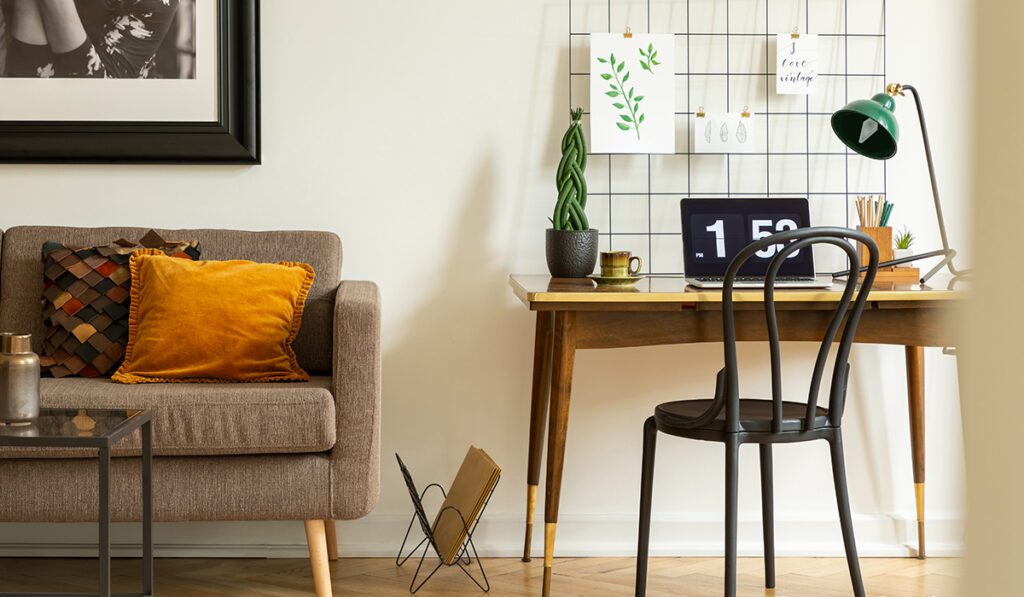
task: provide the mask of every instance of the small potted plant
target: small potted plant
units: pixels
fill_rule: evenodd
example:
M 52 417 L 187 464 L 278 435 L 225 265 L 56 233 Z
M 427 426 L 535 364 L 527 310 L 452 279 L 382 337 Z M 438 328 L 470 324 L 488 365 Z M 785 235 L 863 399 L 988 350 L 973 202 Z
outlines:
M 908 228 L 904 227 L 893 239 L 894 247 L 894 258 L 898 260 L 904 258 L 914 255 L 912 248 L 916 238 Z M 913 262 L 908 262 L 900 265 L 907 267 L 911 266 Z
M 571 112 L 571 122 L 562 140 L 561 147 L 562 155 L 556 177 L 558 195 L 551 222 L 553 226 L 546 231 L 546 258 L 551 276 L 559 278 L 583 278 L 594 272 L 599 252 L 599 237 L 597 229 L 591 229 L 586 215 L 587 191 L 585 172 L 587 157 L 587 148 L 581 125 L 583 110 L 579 108 Z

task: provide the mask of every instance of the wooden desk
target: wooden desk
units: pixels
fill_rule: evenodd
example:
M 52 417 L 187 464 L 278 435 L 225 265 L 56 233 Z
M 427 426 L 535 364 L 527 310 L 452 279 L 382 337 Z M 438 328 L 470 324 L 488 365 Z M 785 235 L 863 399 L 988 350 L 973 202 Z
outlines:
M 649 278 L 628 290 L 599 290 L 591 280 L 554 280 L 547 276 L 513 275 L 509 281 L 517 297 L 537 313 L 528 462 L 528 483 L 524 561 L 529 561 L 533 519 L 540 476 L 545 427 L 548 440 L 546 469 L 544 595 L 549 596 L 575 354 L 576 350 L 710 342 L 722 341 L 721 292 L 688 288 L 682 278 Z M 966 297 L 947 281 L 933 281 L 931 286 L 889 284 L 873 289 L 859 325 L 856 343 L 905 345 L 912 453 L 919 537 L 919 557 L 925 557 L 924 522 L 925 453 L 924 382 L 924 347 L 956 346 L 947 318 L 954 304 Z M 785 341 L 811 341 L 820 343 L 841 288 L 822 290 L 777 290 L 776 298 L 781 339 Z M 735 292 L 737 341 L 766 341 L 762 291 L 739 291 Z

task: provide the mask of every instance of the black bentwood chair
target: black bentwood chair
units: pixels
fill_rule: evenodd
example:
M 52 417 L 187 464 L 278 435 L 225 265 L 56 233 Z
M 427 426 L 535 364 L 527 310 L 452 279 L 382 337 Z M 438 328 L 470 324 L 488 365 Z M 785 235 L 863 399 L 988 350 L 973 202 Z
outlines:
M 725 366 L 718 374 L 714 399 L 677 401 L 661 404 L 645 423 L 636 587 L 636 596 L 646 596 L 646 590 L 656 436 L 659 431 L 673 436 L 726 443 L 725 596 L 736 596 L 738 454 L 741 443 L 760 444 L 760 456 L 766 588 L 775 587 L 772 470 L 772 444 L 799 442 L 823 439 L 830 443 L 833 474 L 841 525 L 855 596 L 865 596 L 856 550 L 847 486 L 840 425 L 845 403 L 851 345 L 878 266 L 878 250 L 871 238 L 861 232 L 843 228 L 820 227 L 786 231 L 757 241 L 740 252 L 728 267 L 724 285 L 722 310 Z M 864 282 L 859 291 L 857 276 L 849 277 L 817 355 L 806 403 L 783 401 L 780 342 L 774 295 L 775 278 L 786 258 L 800 250 L 811 250 L 811 245 L 826 244 L 838 247 L 848 254 L 854 273 L 861 267 L 857 250 L 849 241 L 863 243 L 869 250 L 869 263 Z M 738 378 L 733 286 L 740 267 L 757 252 L 775 246 L 779 248 L 767 271 L 764 297 L 772 375 L 772 400 L 741 400 Z M 820 385 L 829 353 L 840 332 L 827 408 L 817 406 Z

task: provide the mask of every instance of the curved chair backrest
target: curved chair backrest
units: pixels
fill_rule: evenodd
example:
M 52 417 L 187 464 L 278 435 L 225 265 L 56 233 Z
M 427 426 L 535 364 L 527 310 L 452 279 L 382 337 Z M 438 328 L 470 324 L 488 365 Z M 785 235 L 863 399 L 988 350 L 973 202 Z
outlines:
M 867 246 L 869 257 L 868 269 L 859 290 L 857 273 L 849 276 L 818 351 L 808 395 L 805 430 L 814 428 L 820 385 L 830 350 L 843 326 L 836 355 L 829 398 L 829 425 L 839 426 L 843 412 L 849 366 L 849 355 L 856 329 L 878 269 L 879 255 L 877 246 L 868 235 L 851 229 L 834 227 L 813 227 L 781 232 L 757 241 L 744 248 L 732 261 L 726 273 L 723 291 L 723 333 L 725 357 L 725 367 L 720 374 L 716 402 L 725 407 L 727 431 L 739 431 L 739 390 L 733 289 L 736 278 L 742 266 L 756 253 L 772 247 L 779 247 L 767 270 L 764 292 L 764 303 L 771 358 L 773 416 L 772 433 L 782 430 L 783 404 L 780 339 L 775 301 L 775 282 L 780 268 L 789 256 L 800 250 L 810 250 L 813 244 L 826 244 L 838 247 L 849 256 L 851 272 L 856 272 L 862 267 L 858 251 L 849 241 L 856 241 Z

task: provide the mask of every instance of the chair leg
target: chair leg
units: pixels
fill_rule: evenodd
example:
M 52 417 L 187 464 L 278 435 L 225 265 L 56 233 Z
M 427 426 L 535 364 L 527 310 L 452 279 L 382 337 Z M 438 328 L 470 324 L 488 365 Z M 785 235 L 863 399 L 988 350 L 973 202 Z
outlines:
M 336 523 L 334 520 L 324 520 L 328 559 L 331 561 L 337 561 L 339 558 L 339 554 L 337 538 Z
M 735 434 L 729 434 L 726 443 L 726 508 L 725 531 L 725 597 L 736 597 L 737 536 L 738 492 L 738 463 L 739 441 Z
M 316 597 L 332 597 L 332 588 L 328 558 L 327 544 L 324 520 L 306 520 L 304 523 L 314 582 Z
M 636 578 L 635 593 L 636 597 L 644 597 L 646 593 L 652 501 L 657 430 L 654 417 L 649 417 L 644 424 L 644 432 L 640 502 L 640 511 Z
M 852 520 L 846 475 L 841 432 L 837 428 L 835 436 L 830 441 L 831 455 L 837 502 L 848 564 L 854 591 L 856 597 L 865 597 L 865 591 L 859 564 Z
M 773 484 L 773 466 L 772 445 L 767 443 L 759 445 L 760 451 L 761 489 L 765 576 L 765 587 L 771 589 L 776 587 L 775 568 L 774 521 Z

